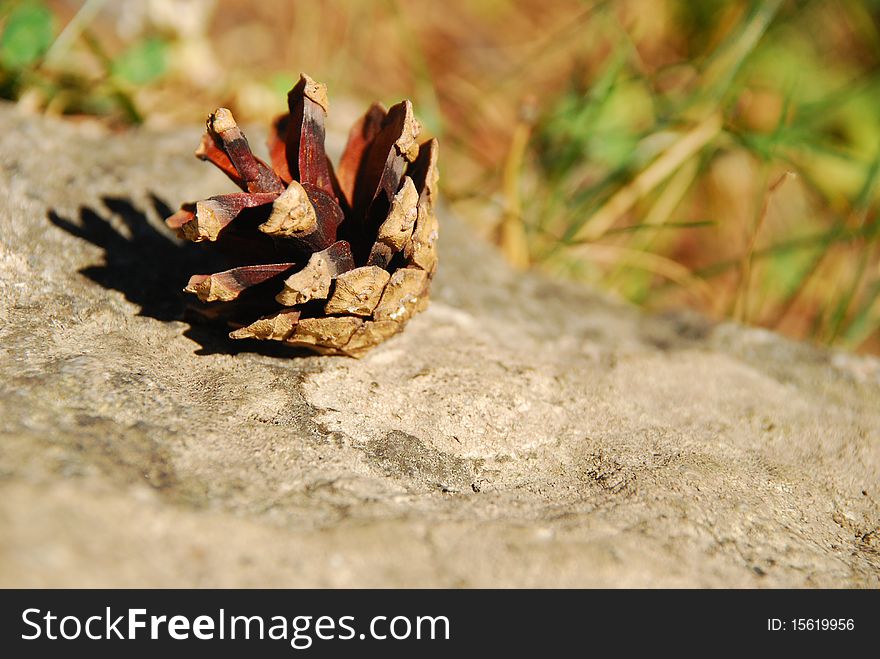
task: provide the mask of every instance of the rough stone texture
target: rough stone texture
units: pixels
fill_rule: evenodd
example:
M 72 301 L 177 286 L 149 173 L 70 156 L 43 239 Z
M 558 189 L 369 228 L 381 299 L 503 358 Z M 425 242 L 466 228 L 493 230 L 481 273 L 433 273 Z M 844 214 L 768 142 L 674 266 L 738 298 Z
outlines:
M 684 316 L 649 317 L 590 293 L 507 270 L 489 248 L 471 243 L 456 220 L 442 215 L 441 264 L 430 309 L 364 359 L 295 356 L 257 343 L 233 344 L 220 332 L 180 322 L 180 295 L 198 252 L 175 242 L 158 221 L 165 208 L 226 189 L 222 177 L 190 156 L 200 132 L 103 134 L 93 126 L 24 117 L 1 107 L 0 164 L 0 586 L 876 586 L 880 585 L 880 368 L 877 361 L 818 350 L 766 333 Z

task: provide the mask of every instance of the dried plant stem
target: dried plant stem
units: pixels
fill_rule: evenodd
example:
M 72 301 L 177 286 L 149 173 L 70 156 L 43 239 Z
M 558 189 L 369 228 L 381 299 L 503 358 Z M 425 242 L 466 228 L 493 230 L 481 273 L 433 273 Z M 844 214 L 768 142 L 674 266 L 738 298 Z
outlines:
M 775 192 L 788 180 L 797 176 L 793 171 L 786 171 L 771 184 L 766 192 L 759 212 L 748 236 L 748 242 L 740 264 L 740 272 L 739 287 L 733 316 L 744 323 L 749 321 L 749 294 L 751 279 L 751 275 L 757 239 L 766 220 L 770 202 Z
M 601 237 L 620 217 L 633 208 L 634 205 L 720 134 L 722 127 L 722 117 L 720 112 L 713 112 L 685 134 L 665 151 L 628 184 L 623 187 L 616 193 L 591 216 L 574 236 L 573 241 L 592 241 Z
M 707 304 L 711 303 L 714 295 L 711 287 L 703 280 L 686 267 L 675 261 L 656 254 L 614 245 L 605 245 L 585 243 L 572 248 L 578 253 L 592 262 L 618 265 L 623 264 L 652 272 L 676 283 L 686 289 L 701 297 L 702 301 Z
M 521 119 L 517 124 L 512 135 L 511 146 L 504 166 L 503 175 L 504 212 L 499 228 L 499 239 L 500 247 L 508 262 L 515 267 L 523 269 L 529 266 L 530 260 L 526 233 L 522 215 L 522 206 L 519 186 L 525 153 L 531 133 L 531 125 L 526 121 Z
M 682 165 L 659 194 L 640 225 L 647 226 L 661 226 L 667 223 L 686 195 L 699 171 L 699 160 L 696 156 Z M 628 248 L 640 251 L 647 251 L 656 237 L 652 232 L 635 236 L 629 244 Z M 612 286 L 619 281 L 627 264 L 618 264 L 608 276 L 608 281 L 612 282 Z
M 45 62 L 51 63 L 60 59 L 83 33 L 103 8 L 107 0 L 85 0 L 77 12 L 56 38 L 43 58 Z

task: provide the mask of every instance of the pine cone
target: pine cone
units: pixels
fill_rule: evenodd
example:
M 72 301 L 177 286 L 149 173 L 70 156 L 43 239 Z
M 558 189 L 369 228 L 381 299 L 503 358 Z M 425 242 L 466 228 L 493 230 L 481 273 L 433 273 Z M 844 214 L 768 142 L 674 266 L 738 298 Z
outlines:
M 228 335 L 234 339 L 252 338 L 274 340 L 328 354 L 358 356 L 401 330 L 411 316 L 427 306 L 429 286 L 437 265 L 436 245 L 438 226 L 433 210 L 437 178 L 437 140 L 417 144 L 420 127 L 407 100 L 387 110 L 375 103 L 352 128 L 336 172 L 324 152 L 327 88 L 304 74 L 288 95 L 289 112 L 275 120 L 268 143 L 272 166 L 255 157 L 230 111 L 222 107 L 211 114 L 196 156 L 219 167 L 242 191 L 187 204 L 165 221 L 180 237 L 209 245 L 223 255 L 226 271 L 192 276 L 185 290 L 196 295 L 202 304 L 203 315 L 237 328 Z

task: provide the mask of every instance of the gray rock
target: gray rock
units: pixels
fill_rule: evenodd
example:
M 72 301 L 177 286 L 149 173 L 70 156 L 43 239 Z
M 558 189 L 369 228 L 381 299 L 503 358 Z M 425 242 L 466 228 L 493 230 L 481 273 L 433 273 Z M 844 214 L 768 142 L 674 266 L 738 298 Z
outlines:
M 474 243 L 452 216 L 442 215 L 441 267 L 430 309 L 364 359 L 290 356 L 261 346 L 231 344 L 221 332 L 180 322 L 180 293 L 199 250 L 180 246 L 159 222 L 167 206 L 232 189 L 222 176 L 191 157 L 200 127 L 180 132 L 108 134 L 90 124 L 26 117 L 1 107 L 0 161 L 0 586 L 810 586 L 877 587 L 880 583 L 880 368 L 877 361 L 794 344 L 768 332 L 679 315 L 651 317 L 575 287 L 509 271 L 489 247 Z

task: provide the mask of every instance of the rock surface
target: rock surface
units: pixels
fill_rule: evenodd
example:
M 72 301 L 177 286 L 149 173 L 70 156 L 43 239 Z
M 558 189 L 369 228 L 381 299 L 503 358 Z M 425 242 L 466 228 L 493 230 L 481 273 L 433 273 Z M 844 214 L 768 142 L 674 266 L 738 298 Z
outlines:
M 804 586 L 877 587 L 880 583 L 880 371 L 876 360 L 826 352 L 759 331 L 682 316 L 649 317 L 581 290 L 509 271 L 488 247 L 471 243 L 455 219 L 442 216 L 441 262 L 432 305 L 396 337 L 361 359 L 303 356 L 226 340 L 222 332 L 181 322 L 180 294 L 197 256 L 163 229 L 158 216 L 180 202 L 227 190 L 229 183 L 190 156 L 200 132 L 105 134 L 93 126 L 20 116 L 9 106 L 0 108 L 0 329 L 0 586 Z

